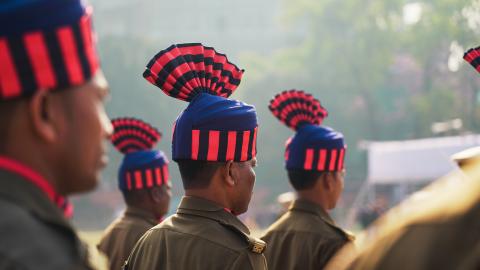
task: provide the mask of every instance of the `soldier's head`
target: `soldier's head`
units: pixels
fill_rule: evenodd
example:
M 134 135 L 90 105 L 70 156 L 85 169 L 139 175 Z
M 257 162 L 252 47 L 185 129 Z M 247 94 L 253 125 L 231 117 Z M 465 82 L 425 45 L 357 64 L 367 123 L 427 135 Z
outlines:
M 344 162 L 346 147 L 344 140 L 343 135 L 329 127 L 321 125 L 324 119 L 328 114 L 327 110 L 321 106 L 320 102 L 311 95 L 299 90 L 289 90 L 276 95 L 271 101 L 269 107 L 271 111 L 282 123 L 296 131 L 295 135 L 289 138 L 286 143 L 285 160 L 286 167 L 290 183 L 297 192 L 304 194 L 310 194 L 321 197 L 326 203 L 329 209 L 333 208 L 338 200 L 343 189 L 344 172 Z
M 216 162 L 193 160 L 177 160 L 183 183 L 185 190 L 209 190 L 215 193 L 222 193 L 230 203 L 230 207 L 233 213 L 238 214 L 245 213 L 248 209 L 248 205 L 251 199 L 253 189 L 256 177 L 254 169 L 258 163 L 255 157 L 247 161 L 239 162 L 231 161 Z
M 308 171 L 300 169 L 296 170 L 287 170 L 289 180 L 294 189 L 299 193 L 306 194 L 313 196 L 321 197 L 325 203 L 326 209 L 334 209 L 344 188 L 344 177 L 345 171 L 322 172 L 314 171 Z
M 133 118 L 117 118 L 112 120 L 114 131 L 111 140 L 116 149 L 124 155 L 123 161 L 119 169 L 118 178 L 118 185 L 123 195 L 127 205 L 143 209 L 150 212 L 159 219 L 168 212 L 171 196 L 171 184 L 169 179 L 168 160 L 162 151 L 153 149 L 161 137 L 161 133 L 151 125 L 141 120 Z
M 0 132 L 0 153 L 20 161 L 36 170 L 51 182 L 58 193 L 62 195 L 90 190 L 95 186 L 99 179 L 101 170 L 107 163 L 105 140 L 111 133 L 111 125 L 105 113 L 103 103 L 108 94 L 108 86 L 99 67 L 99 62 L 96 54 L 94 37 L 91 26 L 91 10 L 77 0 L 48 0 L 31 1 L 19 0 L 0 6 L 0 124 L 2 128 Z
M 243 73 L 238 67 L 228 61 L 225 55 L 216 52 L 213 48 L 204 46 L 200 44 L 178 44 L 161 51 L 150 61 L 143 75 L 150 82 L 164 91 L 168 95 L 189 102 L 188 106 L 179 116 L 175 122 L 173 133 L 172 151 L 173 159 L 178 163 L 184 187 L 188 191 L 194 191 L 198 194 L 217 194 L 219 200 L 228 204 L 232 211 L 239 214 L 246 211 L 250 200 L 255 180 L 255 175 L 253 168 L 256 164 L 256 150 L 257 120 L 255 108 L 240 101 L 227 99 L 240 84 Z

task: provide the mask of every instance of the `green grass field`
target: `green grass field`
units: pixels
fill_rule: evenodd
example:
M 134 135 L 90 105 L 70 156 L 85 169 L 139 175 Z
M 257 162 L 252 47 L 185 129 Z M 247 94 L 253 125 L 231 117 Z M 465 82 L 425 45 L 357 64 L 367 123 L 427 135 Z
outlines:
M 87 243 L 92 247 L 95 247 L 96 245 L 100 240 L 101 236 L 103 232 L 101 231 L 81 231 L 79 234 L 81 239 Z
M 88 244 L 90 253 L 91 254 L 93 263 L 97 266 L 99 270 L 108 270 L 106 258 L 98 253 L 96 246 L 98 242 L 99 242 L 103 232 L 101 231 L 80 231 L 79 234 L 80 238 L 86 243 Z

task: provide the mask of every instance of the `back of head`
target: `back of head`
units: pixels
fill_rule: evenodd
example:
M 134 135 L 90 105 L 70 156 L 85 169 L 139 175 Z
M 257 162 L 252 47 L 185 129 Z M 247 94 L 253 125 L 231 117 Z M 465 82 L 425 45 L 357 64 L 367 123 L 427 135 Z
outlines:
M 118 185 L 123 194 L 133 193 L 140 190 L 144 190 L 159 186 L 166 185 L 169 183 L 168 160 L 164 153 L 161 151 L 153 149 L 161 137 L 161 133 L 151 125 L 139 119 L 125 117 L 111 120 L 114 128 L 114 132 L 111 138 L 112 143 L 118 151 L 124 155 L 118 174 Z
M 321 125 L 328 114 L 327 110 L 321 106 L 320 102 L 311 95 L 299 90 L 288 90 L 276 95 L 270 102 L 269 108 L 273 115 L 288 127 L 296 131 L 296 133 L 286 141 L 285 162 L 290 182 L 296 190 L 304 190 L 313 187 L 318 179 L 325 173 L 342 171 L 344 168 L 344 162 L 346 147 L 342 134 L 329 127 Z
M 257 119 L 254 107 L 239 101 L 228 99 L 240 83 L 243 73 L 237 66 L 228 61 L 227 57 L 214 49 L 198 43 L 172 45 L 166 49 L 161 51 L 149 62 L 143 75 L 149 82 L 163 90 L 166 95 L 189 102 L 188 106 L 179 116 L 175 122 L 173 134 L 172 151 L 173 159 L 178 163 L 185 189 L 207 187 L 216 169 L 227 161 L 242 162 L 250 160 L 256 156 Z
M 212 178 L 220 167 L 225 164 L 222 162 L 217 162 L 197 160 L 181 159 L 176 161 L 178 165 L 182 180 L 184 188 L 187 189 L 203 189 L 208 187 Z

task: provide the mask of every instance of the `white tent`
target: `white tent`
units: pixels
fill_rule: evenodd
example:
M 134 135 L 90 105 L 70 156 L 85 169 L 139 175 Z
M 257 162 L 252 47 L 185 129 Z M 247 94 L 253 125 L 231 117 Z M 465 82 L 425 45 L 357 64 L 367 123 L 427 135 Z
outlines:
M 368 158 L 368 177 L 367 179 L 369 184 L 388 184 L 411 183 L 418 183 L 431 181 L 440 177 L 457 168 L 456 164 L 451 159 L 451 155 L 468 148 L 480 145 L 480 135 L 464 135 L 466 136 L 445 137 L 400 141 L 371 142 L 367 144 Z
M 365 206 L 365 201 L 374 201 L 376 192 L 376 186 L 381 185 L 387 185 L 391 187 L 393 192 L 390 197 L 391 203 L 396 203 L 402 200 L 412 192 L 416 191 L 415 184 L 426 184 L 439 178 L 458 168 L 456 164 L 452 161 L 451 156 L 456 153 L 463 150 L 480 145 L 480 134 L 459 136 L 430 138 L 413 140 L 399 141 L 367 142 L 366 147 L 368 158 L 368 173 L 367 180 L 359 191 L 348 216 L 345 225 L 351 229 L 355 221 L 357 211 L 363 206 Z M 413 190 L 408 187 L 413 184 Z

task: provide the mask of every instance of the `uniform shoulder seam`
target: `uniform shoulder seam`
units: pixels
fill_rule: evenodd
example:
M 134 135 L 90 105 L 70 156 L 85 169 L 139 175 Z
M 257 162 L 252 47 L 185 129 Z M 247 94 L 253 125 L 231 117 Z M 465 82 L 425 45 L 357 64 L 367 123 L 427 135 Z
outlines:
M 310 235 L 314 235 L 327 240 L 330 241 L 340 240 L 344 237 L 339 233 L 338 232 L 335 236 L 323 235 L 319 233 L 307 231 L 296 231 L 294 232 L 286 230 L 275 230 L 275 232 L 285 234 L 295 234 Z M 263 239 L 268 233 L 261 238 Z
M 183 234 L 195 237 L 195 238 L 199 238 L 206 241 L 234 252 L 237 254 L 241 254 L 241 249 L 235 249 L 217 242 L 211 240 L 207 238 L 203 237 L 199 235 L 192 234 L 180 231 L 170 228 L 156 228 L 156 230 L 166 230 L 171 231 L 177 233 Z

